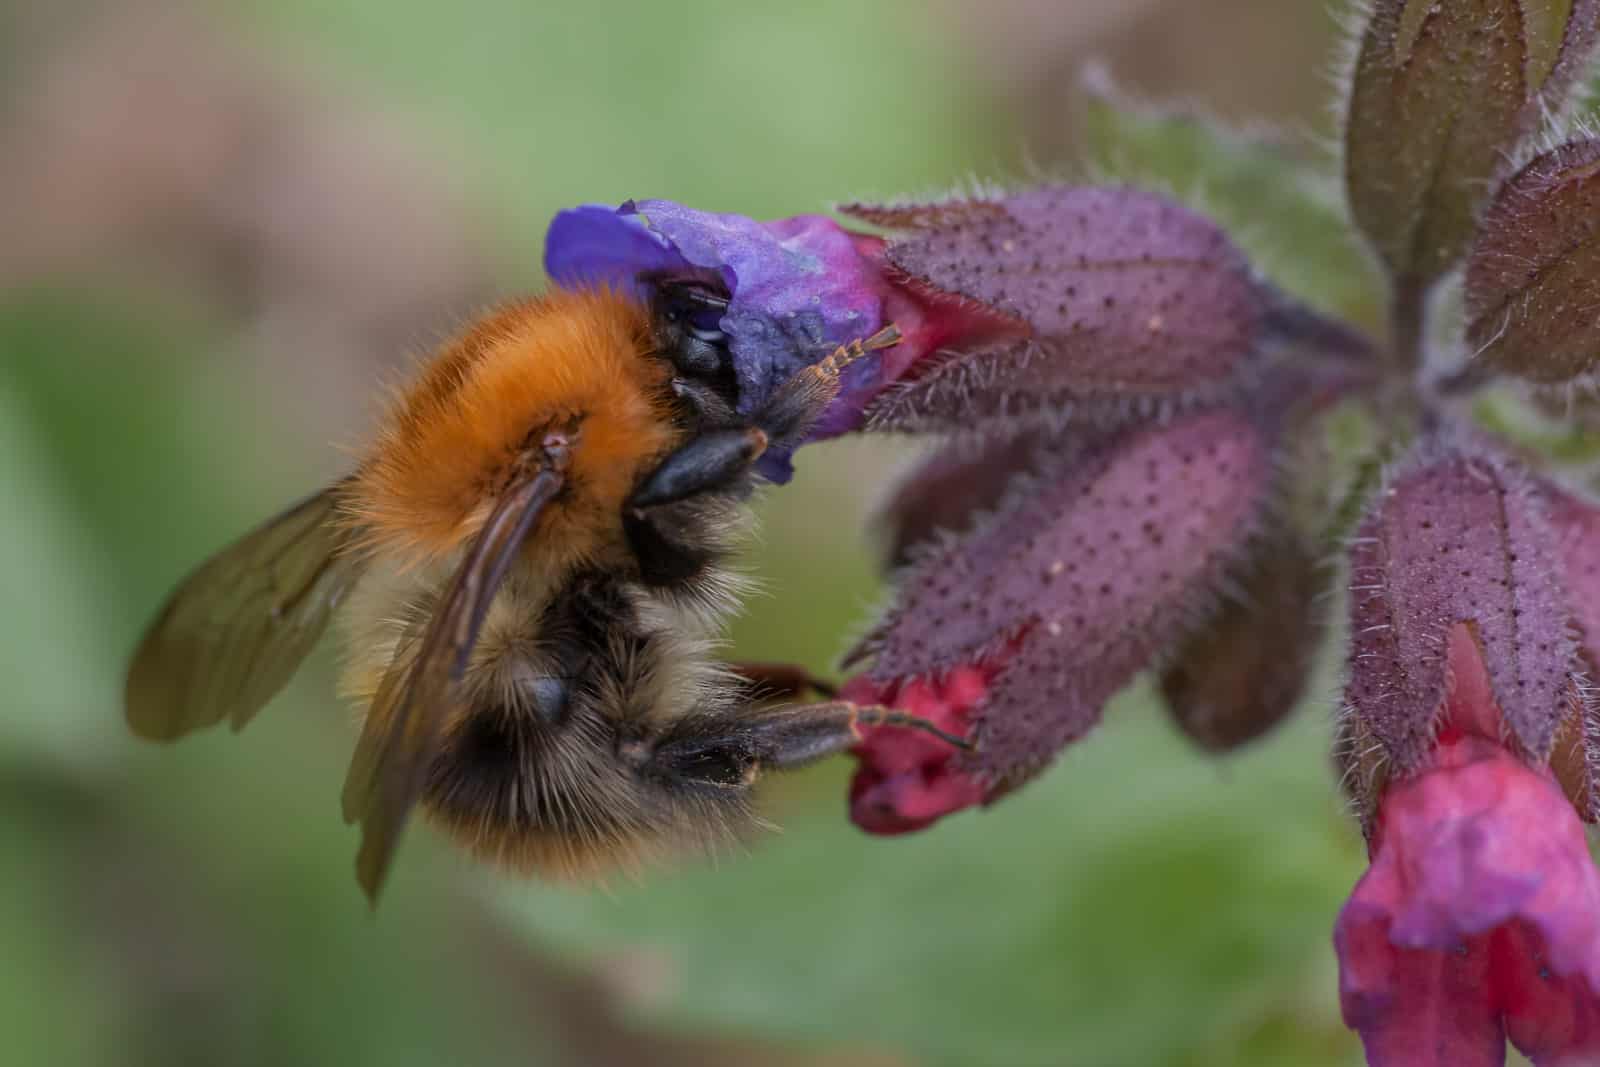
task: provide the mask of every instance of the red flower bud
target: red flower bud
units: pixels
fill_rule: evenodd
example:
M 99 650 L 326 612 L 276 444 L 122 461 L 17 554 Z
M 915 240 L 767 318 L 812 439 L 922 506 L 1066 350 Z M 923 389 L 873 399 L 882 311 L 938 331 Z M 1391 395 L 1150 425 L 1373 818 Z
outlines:
M 943 816 L 986 801 L 986 785 L 956 757 L 950 745 L 922 733 L 890 727 L 869 728 L 854 752 L 860 762 L 851 784 L 849 796 L 852 821 L 866 832 L 890 835 L 920 830 Z M 918 679 L 881 685 L 864 676 L 854 679 L 841 690 L 841 697 L 861 703 L 885 703 L 914 714 L 959 737 L 971 733 L 972 716 L 1004 662 L 1004 654 L 975 665 L 958 667 L 936 680 Z

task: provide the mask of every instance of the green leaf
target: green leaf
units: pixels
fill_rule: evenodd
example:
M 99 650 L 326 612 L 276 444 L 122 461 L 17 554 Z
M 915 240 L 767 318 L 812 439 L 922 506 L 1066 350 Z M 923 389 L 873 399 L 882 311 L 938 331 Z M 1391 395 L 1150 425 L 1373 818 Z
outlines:
M 1312 307 L 1357 323 L 1379 322 L 1384 289 L 1373 260 L 1356 239 L 1345 216 L 1335 173 L 1305 150 L 1261 132 L 1240 131 L 1199 115 L 1143 105 L 1120 95 L 1103 72 L 1093 71 L 1086 80 L 1086 103 L 1081 127 L 1086 160 L 1095 176 L 1161 189 L 1207 214 L 1221 224 L 1268 278 Z

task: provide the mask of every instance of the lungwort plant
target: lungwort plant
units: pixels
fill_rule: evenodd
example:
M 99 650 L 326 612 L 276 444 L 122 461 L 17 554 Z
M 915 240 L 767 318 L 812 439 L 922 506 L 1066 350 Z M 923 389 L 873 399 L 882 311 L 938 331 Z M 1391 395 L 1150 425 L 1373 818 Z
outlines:
M 859 745 L 851 818 L 869 833 L 910 833 L 964 808 L 999 802 L 1092 732 L 1111 696 L 1148 670 L 1177 725 L 1206 752 L 1228 751 L 1265 733 L 1300 704 L 1318 656 L 1337 639 L 1348 673 L 1331 749 L 1372 860 L 1335 924 L 1343 1014 L 1376 1065 L 1501 1064 L 1508 1039 L 1540 1065 L 1600 1063 L 1600 881 L 1582 827 L 1600 816 L 1600 725 L 1591 682 L 1600 666 L 1600 522 L 1582 388 L 1600 366 L 1600 142 L 1573 119 L 1600 28 L 1600 0 L 1380 0 L 1359 20 L 1342 103 L 1342 189 L 1293 148 L 1121 102 L 1098 80 L 1082 124 L 1101 184 L 1054 185 L 923 202 L 842 205 L 847 227 L 819 215 L 763 223 L 652 200 L 565 212 L 551 230 L 546 265 L 558 284 L 600 279 L 628 287 L 664 270 L 699 272 L 727 288 L 726 334 L 741 390 L 755 399 L 793 367 L 894 322 L 904 340 L 855 364 L 816 437 L 856 431 L 926 435 L 936 443 L 886 494 L 878 523 L 893 597 L 849 655 L 848 697 L 902 707 L 972 739 L 970 753 L 906 731 L 872 730 Z M 785 481 L 787 456 L 767 471 Z

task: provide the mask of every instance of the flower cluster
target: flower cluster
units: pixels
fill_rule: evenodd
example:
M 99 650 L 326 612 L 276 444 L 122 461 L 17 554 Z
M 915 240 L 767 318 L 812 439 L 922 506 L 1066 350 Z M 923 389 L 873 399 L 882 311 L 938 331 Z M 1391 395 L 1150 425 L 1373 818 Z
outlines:
M 1362 25 L 1346 102 L 1344 177 L 1349 214 L 1384 274 L 1388 337 L 1376 341 L 1269 282 L 1214 220 L 1143 188 L 1060 185 L 935 202 L 842 206 L 847 225 L 816 215 L 765 223 L 653 201 L 572 210 L 553 224 L 546 264 L 557 282 L 644 285 L 659 271 L 714 271 L 731 295 L 724 320 L 744 404 L 758 405 L 779 378 L 892 321 L 904 340 L 857 363 L 814 438 L 855 430 L 924 434 L 934 445 L 888 490 L 879 514 L 892 598 L 847 659 L 846 699 L 894 705 L 973 741 L 968 753 L 902 728 L 868 730 L 850 793 L 852 819 L 869 833 L 902 834 L 1015 791 L 1096 725 L 1110 697 L 1149 669 L 1177 725 L 1205 751 L 1228 750 L 1263 734 L 1295 706 L 1331 633 L 1342 573 L 1349 616 L 1348 680 L 1335 751 L 1372 860 L 1336 924 L 1343 1012 L 1376 1064 L 1501 1064 L 1508 1039 L 1540 1065 L 1600 1063 L 1600 883 L 1581 825 L 1600 816 L 1600 720 L 1588 681 L 1600 667 L 1600 509 L 1541 469 L 1542 458 L 1472 422 L 1481 390 L 1592 380 L 1600 348 L 1600 141 L 1580 137 L 1538 152 L 1528 147 L 1562 110 L 1600 35 L 1600 1 L 1475 0 L 1438 4 L 1375 0 Z M 1358 457 L 1329 430 L 1334 410 L 1366 419 L 1373 452 Z M 1452 328 L 1432 296 L 1459 273 L 1465 323 Z

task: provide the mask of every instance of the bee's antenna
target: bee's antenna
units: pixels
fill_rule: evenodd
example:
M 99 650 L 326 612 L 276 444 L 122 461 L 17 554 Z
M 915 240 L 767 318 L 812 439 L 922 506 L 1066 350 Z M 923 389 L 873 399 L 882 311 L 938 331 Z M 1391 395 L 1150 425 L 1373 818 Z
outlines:
M 865 339 L 858 339 L 840 347 L 811 368 L 814 374 L 826 379 L 836 379 L 845 368 L 868 353 L 894 346 L 902 340 L 903 336 L 895 324 L 891 323 Z
M 971 741 L 945 731 L 926 719 L 881 705 L 851 706 L 856 724 L 872 726 L 897 726 L 921 731 L 930 734 L 951 745 L 964 751 L 971 751 L 974 747 Z

